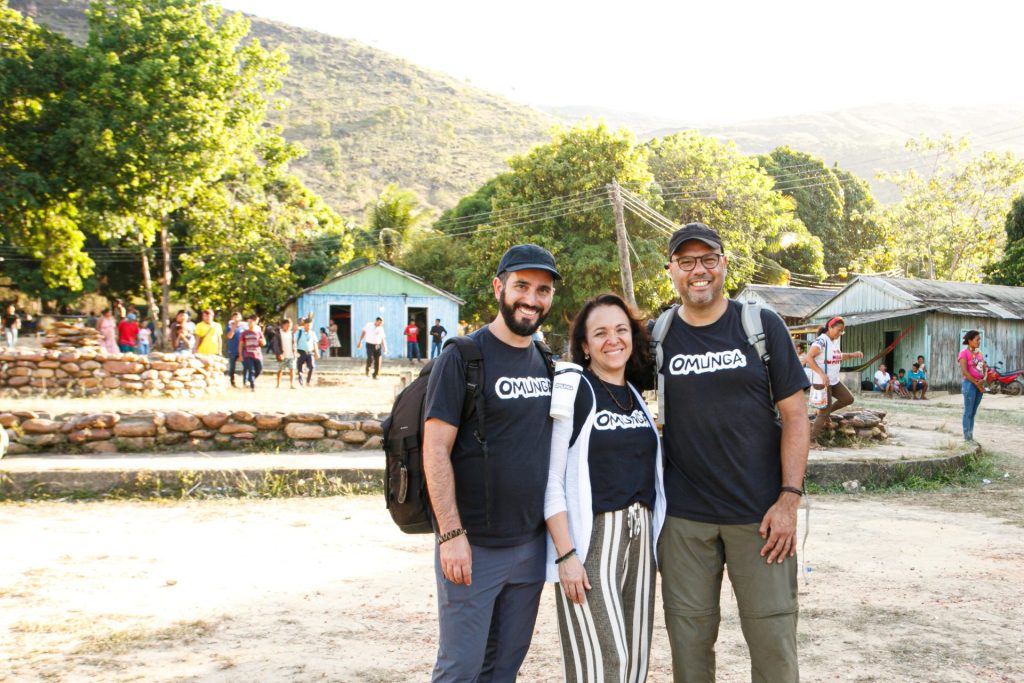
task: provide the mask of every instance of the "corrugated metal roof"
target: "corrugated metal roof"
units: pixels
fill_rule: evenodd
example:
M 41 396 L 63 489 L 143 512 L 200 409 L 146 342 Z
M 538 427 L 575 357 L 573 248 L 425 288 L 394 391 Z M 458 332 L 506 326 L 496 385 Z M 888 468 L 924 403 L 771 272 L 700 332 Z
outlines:
M 923 279 L 910 279 L 876 276 L 860 275 L 837 293 L 833 293 L 832 299 L 843 297 L 854 285 L 861 283 L 890 293 L 900 299 L 906 300 L 911 306 L 908 310 L 930 310 L 979 317 L 994 317 L 1019 320 L 1024 319 L 1024 287 L 1018 287 Z M 812 318 L 827 302 L 823 302 L 806 316 Z
M 1010 319 L 1024 319 L 1024 287 L 1019 287 L 921 279 L 907 279 L 871 276 L 861 276 L 859 279 L 881 285 L 895 287 L 915 299 L 920 304 L 952 309 L 954 307 L 974 310 L 978 313 L 956 312 L 970 315 L 993 316 Z
M 920 307 L 922 308 L 904 309 L 842 316 L 847 327 L 858 325 L 871 323 L 900 317 L 909 316 L 931 311 L 936 309 L 929 307 Z
M 799 287 L 749 284 L 735 296 L 736 300 L 741 301 L 745 299 L 744 293 L 753 293 L 767 304 L 780 315 L 786 317 L 802 318 L 824 303 L 836 294 L 837 290 Z

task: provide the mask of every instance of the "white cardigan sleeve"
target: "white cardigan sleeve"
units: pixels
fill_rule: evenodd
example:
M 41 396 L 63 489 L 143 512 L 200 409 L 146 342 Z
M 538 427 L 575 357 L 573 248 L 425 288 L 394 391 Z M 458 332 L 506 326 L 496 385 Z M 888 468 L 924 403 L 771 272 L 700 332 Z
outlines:
M 566 486 L 566 474 L 569 445 L 573 429 L 573 418 L 569 418 L 553 421 L 549 471 L 545 495 L 544 512 L 545 521 L 560 512 L 567 511 Z

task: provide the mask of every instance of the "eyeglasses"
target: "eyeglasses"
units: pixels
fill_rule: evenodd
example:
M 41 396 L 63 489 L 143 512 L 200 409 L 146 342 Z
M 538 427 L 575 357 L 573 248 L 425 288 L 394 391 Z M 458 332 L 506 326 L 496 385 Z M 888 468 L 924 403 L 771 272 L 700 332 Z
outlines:
M 705 269 L 712 270 L 718 266 L 724 254 L 718 253 L 711 253 L 698 257 L 686 256 L 670 259 L 670 261 L 674 262 L 681 271 L 694 271 L 698 259 Z

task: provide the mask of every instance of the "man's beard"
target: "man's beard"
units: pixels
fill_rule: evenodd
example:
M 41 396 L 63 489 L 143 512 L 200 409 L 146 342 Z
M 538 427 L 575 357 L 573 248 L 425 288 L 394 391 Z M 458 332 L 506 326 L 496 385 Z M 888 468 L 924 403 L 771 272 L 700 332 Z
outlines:
M 546 319 L 550 310 L 540 313 L 535 321 L 531 323 L 521 322 L 516 319 L 515 309 L 507 304 L 504 289 L 499 298 L 499 307 L 500 313 L 507 327 L 515 334 L 522 337 L 530 337 L 541 325 Z

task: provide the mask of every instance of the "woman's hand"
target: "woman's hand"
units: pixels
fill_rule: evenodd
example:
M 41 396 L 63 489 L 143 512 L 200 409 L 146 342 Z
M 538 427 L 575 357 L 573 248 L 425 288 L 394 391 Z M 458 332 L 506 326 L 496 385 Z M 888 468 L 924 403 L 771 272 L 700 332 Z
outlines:
M 566 596 L 574 603 L 581 605 L 585 603 L 586 599 L 585 591 L 591 588 L 586 571 L 578 557 L 574 555 L 558 565 L 559 581 L 562 589 Z

